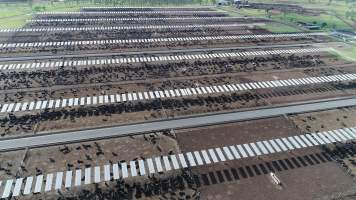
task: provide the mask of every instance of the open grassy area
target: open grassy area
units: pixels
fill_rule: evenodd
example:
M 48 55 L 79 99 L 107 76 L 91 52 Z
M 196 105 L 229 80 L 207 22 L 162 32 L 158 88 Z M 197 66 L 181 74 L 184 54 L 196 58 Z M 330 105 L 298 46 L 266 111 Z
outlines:
M 51 4 L 50 3 L 36 4 L 32 5 L 32 9 L 28 4 L 23 3 L 5 4 L 0 4 L 0 24 L 1 28 L 17 28 L 22 26 L 25 24 L 26 20 L 31 19 L 32 14 L 38 11 L 74 11 L 79 10 L 82 5 L 71 4 L 67 4 L 59 2 Z
M 280 21 L 289 22 L 296 22 L 300 21 L 322 25 L 325 30 L 342 29 L 355 29 L 356 25 L 356 1 L 340 0 L 287 0 L 257 0 L 252 3 L 270 3 L 293 4 L 298 5 L 303 7 L 307 9 L 311 9 L 315 11 L 321 12 L 321 14 L 316 16 L 289 12 L 284 13 L 271 11 L 268 15 L 264 9 L 236 9 L 231 7 L 231 9 L 238 13 L 242 16 L 248 16 L 269 17 Z
M 222 6 L 224 7 L 219 7 L 218 10 L 225 11 L 226 11 L 232 16 L 242 16 L 240 17 L 247 16 L 262 17 L 266 17 L 266 13 L 265 10 L 253 9 L 237 9 L 231 6 Z
M 262 27 L 262 28 L 266 29 L 271 32 L 276 33 L 289 33 L 296 32 L 300 32 L 302 31 L 291 26 L 286 25 L 278 23 L 269 23 Z
M 299 21 L 316 24 L 321 26 L 325 29 L 329 30 L 336 29 L 348 29 L 352 28 L 350 26 L 334 16 L 329 15 L 325 14 L 322 14 L 318 16 L 314 16 L 302 15 L 294 13 L 285 13 L 287 14 L 282 14 L 272 15 L 271 18 L 276 19 L 293 22 L 299 22 Z
M 293 0 L 288 2 L 312 9 L 324 10 L 327 11 L 319 16 L 300 15 L 302 14 L 286 12 L 288 13 L 271 12 L 267 13 L 264 9 L 240 9 L 238 10 L 232 7 L 224 7 L 219 9 L 227 11 L 233 16 L 244 16 L 267 17 L 280 21 L 290 23 L 294 23 L 300 21 L 322 25 L 324 25 L 326 30 L 339 29 L 352 29 L 350 24 L 356 23 L 348 16 L 346 16 L 346 12 L 350 12 L 356 9 L 356 3 L 345 3 L 345 1 L 332 1 L 329 5 L 329 0 Z M 121 1 L 118 3 L 113 5 L 107 4 L 94 4 L 84 1 L 79 1 L 79 4 L 75 1 L 68 3 L 60 2 L 33 4 L 32 8 L 26 3 L 20 3 L 0 4 L 0 28 L 14 28 L 23 26 L 33 13 L 39 11 L 78 11 L 81 7 L 88 6 L 190 6 L 213 5 L 213 0 L 205 0 L 198 3 L 194 0 L 178 1 L 169 1 L 169 3 L 163 0 L 148 1 L 140 0 L 132 0 L 130 1 Z M 294 32 L 299 30 L 288 25 L 282 25 L 279 27 L 275 25 L 268 25 L 267 29 L 273 32 Z M 257 0 L 257 2 L 270 3 L 287 3 L 283 0 Z
M 29 7 L 22 6 L 25 4 L 17 4 L 3 5 L 4 4 L 0 5 L 0 26 L 3 27 L 17 27 L 22 25 L 24 21 L 30 17 L 29 15 L 28 15 L 31 11 Z
M 355 63 L 356 59 L 356 46 L 352 46 L 352 47 L 340 49 L 335 49 L 331 52 L 345 59 L 350 61 L 354 61 Z
M 264 17 L 280 21 L 289 23 L 304 22 L 316 24 L 322 26 L 324 30 L 343 29 L 352 29 L 352 27 L 348 24 L 336 17 L 328 14 L 322 14 L 317 16 L 303 15 L 295 13 L 270 12 L 267 14 L 265 10 L 261 9 L 236 9 L 231 7 L 229 8 L 226 7 L 221 9 L 227 11 L 232 14 L 230 15 L 237 16 L 247 16 Z
M 268 3 L 284 3 L 295 4 L 303 7 L 309 9 L 318 10 L 324 12 L 321 16 L 312 16 L 300 15 L 291 13 L 287 13 L 288 20 L 305 20 L 305 22 L 317 22 L 319 25 L 326 21 L 327 24 L 326 29 L 339 28 L 343 28 L 352 29 L 351 25 L 355 25 L 356 21 L 356 1 L 338 0 L 331 0 L 333 1 L 325 0 L 291 0 L 287 1 L 283 0 L 258 0 L 253 2 Z M 275 17 L 280 18 L 284 16 L 280 15 Z
M 267 17 L 266 13 L 264 10 L 254 9 L 236 9 L 232 7 L 228 6 L 224 6 L 226 7 L 221 7 L 217 9 L 219 10 L 228 12 L 230 16 L 239 16 L 244 17 L 242 16 L 263 17 Z M 262 27 L 274 33 L 286 33 L 297 32 L 301 32 L 301 30 L 296 28 L 295 27 L 280 23 L 268 23 Z
M 0 28 L 18 28 L 23 26 L 26 22 L 26 20 L 31 19 L 32 14 L 37 12 L 48 11 L 79 11 L 81 7 L 100 6 L 129 6 L 136 7 L 163 6 L 161 7 L 170 6 L 178 6 L 182 7 L 187 6 L 191 7 L 194 6 L 198 6 L 213 5 L 213 0 L 205 0 L 197 2 L 198 1 L 190 0 L 181 1 L 175 0 L 172 1 L 160 0 L 147 1 L 143 0 L 132 0 L 128 1 L 120 1 L 119 3 L 111 4 L 94 4 L 87 1 L 78 1 L 78 4 L 76 1 L 68 2 L 36 3 L 32 5 L 32 9 L 27 3 L 7 3 L 9 4 L 0 3 Z

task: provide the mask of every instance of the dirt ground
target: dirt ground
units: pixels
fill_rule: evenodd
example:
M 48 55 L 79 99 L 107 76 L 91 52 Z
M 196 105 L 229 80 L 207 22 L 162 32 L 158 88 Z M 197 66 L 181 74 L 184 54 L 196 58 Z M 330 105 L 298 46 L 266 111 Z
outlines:
M 126 161 L 127 163 L 132 160 L 139 159 L 144 159 L 150 157 L 157 157 L 161 155 L 167 155 L 171 153 L 176 154 L 180 152 L 179 146 L 177 144 L 174 134 L 166 132 L 157 132 L 150 134 L 101 140 L 90 142 L 79 143 L 30 149 L 26 151 L 19 151 L 5 152 L 0 154 L 1 158 L 1 167 L 5 169 L 0 170 L 0 179 L 4 180 L 17 177 L 27 177 L 25 176 L 53 173 L 59 171 L 63 171 L 79 169 L 83 169 L 87 167 L 102 166 L 106 164 L 121 162 Z M 120 180 L 119 182 L 112 181 L 98 184 L 92 184 L 77 188 L 75 187 L 71 190 L 63 190 L 60 194 L 56 191 L 26 196 L 23 196 L 19 199 L 56 199 L 63 195 L 68 197 L 77 195 L 86 190 L 91 192 L 98 191 L 97 187 L 104 191 L 110 192 L 120 185 L 126 188 L 126 191 L 130 184 L 133 188 L 135 184 L 144 184 L 153 181 L 153 177 L 159 180 L 170 179 L 179 176 L 184 172 L 178 170 L 152 176 L 145 176 L 125 179 L 125 181 Z M 194 189 L 185 186 L 184 188 L 177 190 L 177 194 L 182 191 L 188 196 L 194 194 Z M 159 199 L 159 196 L 147 197 L 142 199 Z M 130 195 L 135 195 L 139 191 L 131 192 Z M 13 175 L 6 174 L 7 171 Z M 15 161 L 11 157 L 17 158 Z
M 295 115 L 290 116 L 290 118 L 297 127 L 303 132 L 320 132 L 335 129 L 349 127 L 356 127 L 356 111 L 354 106 L 349 108 L 345 108 L 334 110 L 315 112 L 308 113 Z M 334 152 L 341 149 L 342 154 L 336 152 L 334 160 L 337 160 L 340 165 L 353 176 L 356 176 L 356 153 L 350 150 L 356 149 L 356 144 L 354 143 L 351 145 L 345 146 L 335 145 L 328 145 L 327 148 L 330 151 Z
M 108 194 L 119 191 L 132 196 L 128 199 L 156 199 L 175 198 L 180 195 L 195 199 L 200 195 L 200 199 L 216 200 L 255 199 L 271 199 L 282 200 L 286 199 L 299 200 L 329 199 L 340 194 L 348 194 L 352 197 L 356 184 L 352 177 L 339 162 L 335 160 L 335 156 L 324 150 L 325 148 L 315 147 L 310 148 L 225 162 L 192 168 L 187 171 L 172 171 L 168 173 L 159 174 L 154 178 L 145 176 L 128 179 L 124 181 L 114 181 L 65 190 L 60 193 L 56 191 L 21 197 L 20 199 L 56 199 L 62 196 L 85 196 L 86 191 L 97 195 Z M 93 142 L 78 143 L 40 148 L 30 149 L 26 151 L 16 151 L 1 153 L 1 166 L 6 168 L 0 172 L 1 179 L 15 178 L 15 174 L 22 177 L 30 175 L 43 174 L 69 170 L 79 169 L 123 161 L 127 162 L 139 158 L 145 158 L 176 153 L 240 144 L 300 134 L 304 132 L 316 131 L 323 122 L 329 125 L 322 130 L 338 129 L 345 126 L 355 126 L 355 108 L 349 108 L 289 116 L 285 116 L 194 128 L 177 130 L 166 132 L 160 132 L 137 136 L 124 137 L 100 140 Z M 137 188 L 145 187 L 155 181 L 162 185 L 162 190 L 160 194 L 145 194 Z M 183 181 L 182 187 L 165 190 L 163 186 L 167 180 Z M 275 185 L 268 172 L 274 172 L 283 185 Z M 348 156 L 343 159 L 350 164 L 352 158 Z M 309 124 L 313 127 L 307 130 L 303 124 Z M 345 148 L 344 144 L 337 144 L 339 149 Z M 11 157 L 15 157 L 18 159 L 9 162 Z M 335 145 L 329 145 L 328 148 L 335 148 Z
M 319 132 L 341 128 L 348 127 L 356 127 L 356 111 L 354 107 L 349 107 L 351 108 L 346 108 L 330 110 L 325 111 L 313 112 L 288 116 L 298 128 L 303 132 Z
M 271 118 L 258 120 L 254 120 L 241 122 L 231 123 L 224 125 L 208 126 L 200 128 L 194 129 L 184 129 L 176 131 L 178 142 L 183 152 L 186 151 L 200 150 L 206 148 L 218 147 L 227 145 L 240 144 L 257 141 L 288 136 L 298 134 L 298 131 L 294 127 L 288 120 L 283 117 L 279 117 L 277 118 Z M 205 138 L 203 139 L 197 139 L 199 138 Z
M 105 182 L 44 193 L 22 196 L 16 199 L 27 200 L 37 199 L 46 200 L 83 199 L 87 200 L 110 199 L 128 199 L 161 200 L 166 199 L 193 200 L 307 200 L 356 199 L 356 142 L 352 141 L 265 155 L 156 174 Z M 65 98 L 201 86 L 306 77 L 356 72 L 354 64 L 327 52 L 315 52 L 304 54 L 263 56 L 253 56 L 237 58 L 206 59 L 178 62 L 159 62 L 69 67 L 58 69 L 0 71 L 0 103 Z M 356 107 L 323 111 L 185 129 L 155 132 L 143 135 L 119 137 L 86 142 L 27 149 L 0 153 L 0 177 L 3 182 L 10 179 L 84 168 L 178 153 L 246 143 L 314 132 L 356 126 Z M 356 95 L 356 81 L 344 83 L 330 83 L 299 87 L 285 87 L 233 93 L 193 96 L 180 99 L 168 98 L 160 100 L 60 109 L 54 109 L 36 112 L 19 112 L 0 116 L 0 135 L 4 138 L 59 131 L 94 128 L 222 111 L 227 111 L 293 102 Z M 135 38 L 154 38 L 254 34 L 269 34 L 266 30 L 258 27 L 227 27 L 193 28 L 176 31 L 168 29 L 89 31 L 53 32 L 25 32 L 0 34 L 0 41 L 21 42 L 83 40 L 105 40 Z M 119 45 L 96 45 L 71 48 L 18 48 L 11 50 L 2 50 L 1 56 L 55 55 L 77 53 L 94 53 L 184 49 L 264 45 L 304 43 L 306 47 L 312 47 L 311 43 L 332 41 L 330 37 L 318 36 L 306 38 L 294 38 L 204 41 Z M 101 26 L 120 26 L 127 23 L 119 22 L 81 23 L 82 27 Z M 31 23 L 26 27 L 77 26 L 65 23 Z M 274 184 L 269 172 L 274 172 L 282 184 Z M 203 13 L 193 16 L 225 16 L 224 13 L 208 14 Z M 242 19 L 233 22 L 246 23 L 254 20 Z M 193 20 L 174 24 L 197 24 Z M 143 15 L 123 15 L 119 17 L 142 17 Z M 150 17 L 165 17 L 166 15 L 149 14 Z M 154 24 L 168 24 L 166 20 Z M 208 20 L 200 23 L 214 24 Z M 262 50 L 256 48 L 245 51 Z M 105 17 L 118 17 L 113 14 Z M 266 22 L 257 19 L 253 22 Z M 147 24 L 137 22 L 128 24 Z M 228 20 L 220 23 L 232 23 Z M 87 58 L 70 58 L 74 60 Z M 180 56 L 184 53 L 173 53 Z M 93 15 L 88 18 L 100 17 Z M 187 17 L 193 14 L 183 14 Z M 203 50 L 199 53 L 210 52 Z
M 266 199 L 285 200 L 283 199 L 298 200 L 332 199 L 330 197 L 343 193 L 353 191 L 356 185 L 352 178 L 344 173 L 337 164 L 329 161 L 325 161 L 318 160 L 319 163 L 308 164 L 304 167 L 298 159 L 306 160 L 304 156 L 315 156 L 316 152 L 309 149 L 303 152 L 299 151 L 297 152 L 280 154 L 266 158 L 233 162 L 228 162 L 224 164 L 201 168 L 194 168 L 194 172 L 201 175 L 202 179 L 209 178 L 200 189 L 202 199 L 213 200 L 241 200 L 245 199 L 254 200 Z M 278 171 L 274 165 L 275 174 L 282 183 L 282 186 L 276 185 L 271 179 L 270 175 L 262 171 L 262 166 L 268 167 L 266 163 L 272 164 L 273 162 L 278 164 L 282 170 Z M 298 161 L 300 168 L 291 161 L 294 159 Z M 235 179 L 233 170 L 238 173 L 239 178 Z M 215 177 L 216 183 L 214 183 L 212 177 Z M 284 169 L 282 163 L 288 167 Z M 290 168 L 287 161 L 292 164 Z
M 136 159 L 143 159 L 148 157 L 164 155 L 171 153 L 176 153 L 180 151 L 173 135 L 166 133 L 164 134 L 159 132 L 145 135 L 115 138 L 113 139 L 98 140 L 94 142 L 87 142 L 30 149 L 26 151 L 14 151 L 3 153 L 1 153 L 3 163 L 0 165 L 11 171 L 13 175 L 19 172 L 19 175 L 26 176 L 35 174 L 40 172 L 44 174 L 49 173 L 74 169 L 83 169 L 86 167 L 90 167 L 123 161 L 128 161 Z M 17 171 L 16 166 L 19 167 L 22 161 L 23 170 Z M 6 174 L 1 174 L 0 178 L 4 179 L 10 177 Z M 17 158 L 16 160 L 9 161 L 11 156 Z M 11 163 L 12 167 L 7 168 Z
M 47 87 L 60 87 L 58 86 L 68 87 L 71 85 L 90 85 L 94 86 L 95 84 L 106 85 L 121 83 L 138 83 L 155 79 L 167 79 L 189 77 L 193 79 L 199 76 L 205 76 L 232 73 L 257 72 L 273 70 L 307 69 L 314 70 L 325 67 L 349 64 L 351 63 L 341 59 L 327 52 L 317 52 L 319 53 L 297 54 L 286 54 L 265 56 L 220 58 L 195 60 L 188 60 L 165 62 L 137 63 L 125 64 L 88 65 L 84 66 L 48 68 L 41 69 L 19 70 L 12 71 L 4 70 L 0 79 L 0 83 L 3 83 L 2 88 L 5 94 L 9 91 L 17 89 L 20 93 L 21 89 L 30 88 L 44 89 Z
M 47 115 L 46 112 L 20 112 L 13 115 L 20 119 L 27 117 L 48 116 L 50 117 L 43 117 L 38 121 L 30 120 L 27 125 L 21 125 L 17 123 L 5 123 L 1 128 L 5 133 L 1 135 L 6 137 L 10 136 L 52 131 L 73 130 L 83 127 L 84 128 L 117 125 L 126 123 L 141 122 L 149 120 L 163 119 L 219 111 L 225 111 L 262 106 L 327 98 L 355 95 L 356 91 L 354 81 L 347 83 L 336 83 L 320 84 L 301 87 L 284 87 L 272 89 L 260 89 L 255 91 L 226 94 L 221 94 L 192 96 L 179 99 L 173 98 L 169 98 L 159 101 L 144 101 L 140 102 L 108 105 L 109 106 L 120 106 L 121 111 L 110 112 L 102 111 L 95 107 L 85 107 L 58 109 L 51 109 Z M 143 91 L 154 88 L 165 89 L 174 88 L 193 87 L 199 85 L 245 82 L 263 80 L 284 79 L 292 77 L 305 77 L 303 70 L 297 70 L 286 73 L 258 73 L 252 76 L 247 75 L 225 76 L 212 79 L 205 78 L 188 81 L 184 80 L 167 82 L 166 86 L 161 82 L 154 82 L 150 85 L 144 84 L 132 84 L 122 85 L 115 87 L 97 87 L 96 90 L 89 89 L 85 90 L 79 90 L 75 93 L 78 98 L 86 93 L 98 95 L 107 94 L 114 94 L 119 91 L 127 90 L 131 87 L 138 91 Z M 51 95 L 56 98 L 62 96 L 71 97 L 69 90 L 61 90 Z M 68 113 L 79 109 L 81 113 L 84 108 L 89 109 L 93 111 L 80 115 L 74 115 Z M 27 98 L 32 98 L 39 95 L 23 95 Z M 54 118 L 49 113 L 57 113 L 58 117 Z M 14 98 L 8 96 L 8 100 Z M 156 105 L 153 110 L 152 104 Z
M 142 80 L 96 83 L 89 83 L 74 85 L 55 85 L 46 87 L 22 89 L 8 89 L 3 91 L 0 96 L 5 102 L 22 101 L 43 100 L 51 98 L 54 99 L 61 98 L 69 98 L 94 95 L 99 95 L 120 93 L 152 90 L 157 89 L 166 89 L 190 87 L 231 83 L 241 83 L 253 81 L 260 81 L 284 79 L 295 78 L 300 78 L 308 76 L 318 76 L 343 73 L 355 73 L 354 64 L 348 64 L 338 65 L 335 63 L 336 67 L 332 68 L 323 64 L 321 69 L 312 68 L 290 68 L 270 70 L 264 69 L 261 71 L 256 71 L 220 73 L 213 73 L 191 74 L 188 76 L 173 74 L 175 76 L 169 77 L 161 77 L 160 79 L 150 78 Z M 272 66 L 276 64 L 272 62 L 268 64 Z M 198 72 L 200 70 L 194 69 Z
M 281 200 L 288 199 L 298 200 L 327 199 L 331 199 L 335 196 L 348 193 L 355 194 L 356 183 L 351 176 L 346 173 L 340 165 L 332 161 L 329 155 L 316 146 L 315 148 L 301 149 L 288 152 L 255 157 L 195 168 L 193 170 L 200 178 L 202 186 L 200 189 L 202 199 L 216 200 L 220 199 L 223 200 L 250 199 L 248 200 L 271 199 Z M 197 129 L 181 130 L 177 131 L 177 135 L 178 143 L 181 147 L 182 151 L 190 151 L 228 145 L 245 143 L 255 141 L 300 134 L 302 130 L 298 129 L 289 118 L 280 117 L 273 118 L 234 123 L 216 126 L 211 126 Z M 273 171 L 283 184 L 277 186 L 271 179 L 269 172 Z M 340 124 L 328 127 L 329 128 L 340 128 Z M 268 167 L 272 165 L 272 170 Z
M 221 48 L 226 47 L 245 46 L 268 45 L 272 45 L 276 43 L 291 44 L 311 44 L 316 41 L 309 38 L 303 37 L 298 38 L 287 38 L 265 39 L 257 39 L 223 40 L 219 40 L 191 41 L 169 42 L 165 42 L 149 43 L 143 46 L 140 44 L 134 44 L 120 45 L 116 44 L 104 45 L 83 45 L 78 47 L 70 46 L 65 48 L 51 47 L 25 48 L 13 48 L 5 50 L 0 50 L 1 56 L 6 57 L 26 56 L 41 55 L 50 55 L 54 52 L 59 53 L 70 53 L 74 52 L 78 54 L 79 52 L 86 53 L 105 53 L 112 52 L 118 53 L 129 52 L 138 52 L 144 50 L 175 50 L 185 48 L 191 49 L 206 48 Z M 242 34 L 240 35 L 253 34 L 258 31 L 250 30 L 252 31 L 242 30 L 240 31 L 234 31 L 233 33 L 229 33 L 229 35 L 235 35 Z M 318 40 L 327 41 L 329 38 L 318 37 Z M 33 53 L 36 49 L 39 52 Z

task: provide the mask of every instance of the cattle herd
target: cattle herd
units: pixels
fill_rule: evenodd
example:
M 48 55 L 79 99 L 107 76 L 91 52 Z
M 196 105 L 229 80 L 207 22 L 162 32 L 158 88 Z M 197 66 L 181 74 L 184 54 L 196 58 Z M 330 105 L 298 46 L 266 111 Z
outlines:
M 356 76 L 354 64 L 333 54 L 333 46 L 324 44 L 334 40 L 325 32 L 274 33 L 267 28 L 278 23 L 264 18 L 231 16 L 226 12 L 210 7 L 131 8 L 127 7 L 84 7 L 80 11 L 36 13 L 22 28 L 0 29 L 0 138 L 5 140 L 15 136 L 27 136 L 54 131 L 68 131 L 161 119 L 169 119 L 200 114 L 275 105 L 300 101 L 356 95 Z M 195 149 L 187 151 L 173 130 L 163 130 L 162 135 L 157 132 L 143 135 L 144 141 L 151 145 L 148 149 L 142 142 L 142 149 L 136 147 L 127 152 L 118 152 L 113 147 L 108 153 L 111 144 L 120 146 L 121 138 L 125 145 L 137 144 L 140 136 L 116 138 L 106 144 L 104 139 L 94 142 L 69 144 L 47 147 L 49 152 L 26 150 L 16 173 L 11 170 L 16 165 L 9 161 L 0 162 L 0 172 L 4 170 L 3 176 L 14 178 L 6 181 L 5 189 L 0 191 L 3 197 L 20 196 L 22 183 L 26 184 L 23 190 L 24 198 L 40 198 L 42 191 L 48 192 L 52 190 L 52 180 L 57 199 L 137 199 L 159 195 L 159 199 L 200 199 L 200 182 L 192 166 L 210 164 L 208 152 L 214 163 L 222 161 L 253 157 L 262 162 L 258 156 L 275 153 L 276 146 L 284 146 L 286 151 L 355 139 L 355 129 L 345 129 L 338 140 L 328 140 L 326 136 L 339 138 L 330 133 L 296 136 L 272 140 L 273 149 L 268 141 L 251 142 L 241 145 L 211 149 L 199 151 Z M 332 150 L 322 146 L 325 153 L 349 171 L 344 160 L 350 157 L 349 162 L 356 167 L 356 162 L 350 158 L 356 154 L 355 143 L 341 145 Z M 64 168 L 51 172 L 46 171 L 48 166 L 60 166 L 65 159 Z M 36 165 L 36 155 L 39 159 L 50 160 Z M 140 152 L 134 159 L 129 157 L 144 149 L 145 153 Z M 131 160 L 111 161 L 118 157 Z M 101 158 L 110 161 L 102 166 Z M 27 176 L 26 181 L 22 181 L 23 171 Z M 152 154 L 151 147 L 159 150 Z M 62 159 L 71 154 L 74 158 Z M 131 155 L 124 158 L 120 153 Z M 237 150 L 244 153 L 241 158 Z M 162 148 L 160 142 L 168 147 Z M 25 196 L 32 193 L 36 196 Z M 266 133 L 269 125 L 265 125 Z M 84 186 L 77 190 L 76 186 Z M 167 141 L 172 138 L 172 144 Z M 157 171 L 153 166 L 154 161 Z
M 255 81 L 250 74 L 255 74 L 256 79 L 263 81 L 275 80 L 274 72 L 280 75 L 280 79 L 348 73 L 352 73 L 349 62 L 330 54 L 328 48 L 313 47 L 315 43 L 327 42 L 331 40 L 326 33 L 272 33 L 263 27 L 273 22 L 267 19 L 248 17 L 231 17 L 227 13 L 206 7 L 198 8 L 85 8 L 77 12 L 48 12 L 36 14 L 23 28 L 0 30 L 0 48 L 1 54 L 0 71 L 1 121 L 2 137 L 20 132 L 32 132 L 40 122 L 55 124 L 56 128 L 87 120 L 100 118 L 100 122 L 92 125 L 97 126 L 105 122 L 104 116 L 110 116 L 118 123 L 123 123 L 123 119 L 137 121 L 240 108 L 270 104 L 267 99 L 293 95 L 326 93 L 324 91 L 337 91 L 346 88 L 351 91 L 355 88 L 350 82 L 313 84 L 307 87 L 291 86 L 284 88 L 263 88 L 247 90 L 233 90 L 226 92 L 211 88 L 212 92 L 201 92 L 186 96 L 184 90 L 179 94 L 167 94 L 170 90 L 218 85 L 244 83 Z M 140 95 L 140 101 L 122 100 L 110 100 L 113 103 L 81 104 L 79 100 L 76 107 L 66 103 L 80 98 L 102 96 L 109 98 L 115 94 L 123 95 L 132 93 Z M 140 91 L 166 91 L 166 95 L 144 98 Z M 67 105 L 47 106 L 50 99 L 57 99 Z M 342 66 L 339 70 L 327 69 L 329 65 Z M 284 94 L 282 90 L 298 91 Z M 281 70 L 287 72 L 281 76 Z M 32 105 L 25 102 L 37 102 Z

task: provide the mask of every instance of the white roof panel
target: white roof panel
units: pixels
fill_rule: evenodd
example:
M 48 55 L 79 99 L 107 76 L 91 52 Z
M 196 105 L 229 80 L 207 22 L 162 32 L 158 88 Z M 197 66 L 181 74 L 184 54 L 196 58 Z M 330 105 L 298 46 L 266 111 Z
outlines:
M 291 143 L 285 138 L 281 138 L 281 139 L 284 143 L 285 144 L 287 145 L 288 149 L 292 150 L 295 149 Z
M 132 93 L 127 93 L 127 95 L 128 101 L 132 101 L 133 100 L 132 95 Z
M 164 166 L 166 171 L 168 171 L 172 170 L 168 157 L 169 156 L 163 156 L 163 160 Z
M 268 141 L 263 141 L 263 143 L 267 149 L 269 153 L 275 153 L 275 151 L 271 145 Z
M 189 153 L 186 153 L 187 158 L 189 162 L 189 164 L 192 168 L 192 166 L 196 166 L 196 164 L 193 156 L 191 152 L 187 152 Z
M 225 154 L 228 160 L 233 160 L 234 158 L 228 147 L 223 147 L 223 149 L 222 147 L 223 151 Z
M 264 154 L 268 154 L 268 152 L 266 148 L 265 147 L 262 142 L 260 142 L 260 141 L 256 143 L 258 147 L 262 152 Z
M 302 146 L 300 147 L 306 148 L 307 146 L 300 137 L 296 135 L 297 136 L 293 136 L 296 141 Z
M 13 109 L 15 105 L 15 103 L 10 103 L 7 109 L 7 112 L 12 112 Z
M 216 153 L 217 151 L 218 157 L 219 157 L 221 161 L 226 161 L 226 159 L 223 153 L 220 148 L 215 148 Z
M 207 94 L 207 92 L 204 87 L 202 87 L 200 88 L 203 93 L 206 94 Z
M 249 156 L 247 154 L 241 145 L 237 145 L 238 150 L 242 156 L 242 158 L 245 158 Z
M 350 128 L 344 128 L 345 131 L 349 133 L 349 135 L 353 137 L 354 138 L 356 138 L 356 133 Z
M 335 134 L 336 135 L 342 140 L 345 141 L 348 139 L 337 130 L 333 130 L 333 131 Z
M 103 96 L 101 94 L 99 97 L 99 104 L 103 104 L 104 103 L 103 100 Z
M 255 152 L 257 156 L 261 155 L 261 153 L 259 149 L 258 148 L 255 143 L 250 143 L 249 145 L 251 146 L 254 152 Z
M 66 107 L 67 105 L 67 99 L 62 99 L 62 103 L 61 107 Z
M 210 156 L 212 159 L 212 160 L 214 163 L 219 162 L 213 149 L 208 149 L 208 151 L 210 155 Z
M 104 103 L 109 103 L 109 95 L 104 95 Z M 136 94 L 135 93 L 135 95 L 136 95 Z
M 70 188 L 72 185 L 72 176 L 73 172 L 72 171 L 68 171 L 66 172 L 65 181 L 65 188 Z
M 280 139 L 275 139 L 274 141 L 276 142 L 283 151 L 287 151 L 288 149 L 287 148 Z
M 301 147 L 298 143 L 298 141 L 297 143 L 293 137 L 289 137 L 287 138 L 295 148 L 301 148 Z
M 146 92 L 142 93 L 144 94 L 144 97 L 147 101 L 149 98 L 148 93 Z
M 241 157 L 238 152 L 235 146 L 229 146 L 230 149 L 235 158 L 236 159 L 240 159 Z
M 162 166 L 160 157 L 155 157 L 154 161 L 155 161 L 157 172 L 163 172 L 163 167 Z
M 21 111 L 23 111 L 27 110 L 28 102 L 25 102 L 22 104 Z M 52 102 L 53 104 L 53 99 Z
M 55 99 L 55 108 L 59 108 L 60 106 L 61 100 L 57 99 L 56 101 Z M 30 103 L 30 107 L 31 109 L 31 105 Z M 32 102 L 31 101 L 31 103 L 32 103 Z
M 10 194 L 14 180 L 12 179 L 8 180 L 6 182 L 2 196 L 2 198 L 6 198 L 10 196 Z
M 101 173 L 100 166 L 96 166 L 95 168 L 94 166 L 94 181 L 95 183 L 99 183 L 101 180 Z
M 110 169 L 110 165 L 106 164 L 108 165 L 104 165 L 104 181 L 109 181 L 111 178 L 110 172 L 111 173 Z
M 36 181 L 33 193 L 40 193 L 42 189 L 43 181 L 43 175 L 39 175 L 36 177 Z
M 45 189 L 43 190 L 47 191 L 51 191 L 52 190 L 53 176 L 55 176 L 51 173 L 49 174 L 47 174 L 46 179 Z
M 175 155 L 170 155 L 170 158 L 172 162 L 174 170 L 175 169 L 179 169 L 180 168 L 176 157 Z
M 313 145 L 319 145 L 315 140 L 310 134 L 307 134 L 305 135 L 308 140 L 312 142 Z
M 89 98 L 89 99 L 92 98 L 92 103 L 94 105 L 98 104 L 98 97 L 97 96 L 92 96 L 92 97 L 86 97 Z M 87 100 L 89 100 L 87 99 Z M 87 102 L 88 102 L 88 101 Z
M 118 163 L 114 163 L 116 164 L 113 164 L 113 169 L 112 167 L 113 171 L 113 179 L 116 180 L 120 178 L 119 173 L 119 168 Z
M 164 89 L 164 93 L 166 97 L 170 97 L 169 91 L 165 90 Z
M 346 137 L 346 138 L 351 140 L 354 139 L 354 138 L 345 131 L 342 129 L 338 129 L 338 131 Z
M 9 104 L 4 104 L 2 107 L 1 111 L 2 113 L 6 112 L 7 109 Z
M 315 133 L 326 143 L 332 143 L 327 137 L 319 132 L 320 133 Z
M 204 164 L 201 157 L 199 153 L 199 151 L 194 151 L 193 153 L 197 162 L 198 165 L 203 165 Z
M 30 194 L 32 188 L 33 178 L 32 176 L 29 177 L 28 178 L 27 176 L 26 181 L 23 192 L 24 195 L 29 194 Z
M 63 172 L 57 172 L 56 175 L 55 188 L 56 190 L 61 189 L 63 176 Z
M 155 170 L 153 162 L 151 158 L 149 158 L 146 160 L 148 167 L 149 173 L 151 174 L 155 173 Z
M 21 104 L 22 103 L 16 103 L 15 105 L 14 112 L 16 112 L 20 110 Z
M 82 175 L 81 174 L 82 170 L 81 169 L 77 169 L 75 172 L 75 179 L 74 186 L 80 186 L 81 185 L 81 181 Z
M 314 146 L 305 135 L 299 135 L 299 136 L 308 147 Z
M 183 154 L 178 154 L 179 160 L 181 164 L 181 165 L 183 168 L 187 168 L 188 167 L 184 156 Z
M 137 172 L 136 165 L 136 161 L 130 161 L 130 166 L 131 176 L 134 177 L 138 175 Z
M 201 152 L 205 163 L 208 164 L 212 163 L 211 162 L 207 152 L 205 151 L 207 150 L 202 150 Z
M 128 176 L 128 171 L 126 162 L 122 162 L 121 165 L 122 176 L 123 178 L 127 178 Z
M 325 144 L 325 143 L 317 134 L 313 133 L 310 134 L 321 144 Z
M 332 134 L 336 139 L 337 137 L 339 141 L 343 141 L 348 140 L 346 138 L 337 131 L 335 130 L 331 131 L 333 134 Z
M 139 170 L 141 176 L 144 176 L 146 173 L 144 162 L 143 160 L 138 160 Z
M 329 132 L 323 132 L 320 134 L 324 134 L 322 135 L 327 138 L 329 141 L 333 143 L 337 141 L 336 140 L 335 138 L 331 136 Z
M 243 144 L 243 146 L 247 152 L 249 156 L 255 156 L 255 155 L 252 150 L 249 146 L 248 144 Z
M 15 197 L 20 195 L 20 191 L 22 186 L 23 180 L 23 178 L 19 178 L 17 179 L 16 180 L 15 185 L 14 187 L 12 196 Z

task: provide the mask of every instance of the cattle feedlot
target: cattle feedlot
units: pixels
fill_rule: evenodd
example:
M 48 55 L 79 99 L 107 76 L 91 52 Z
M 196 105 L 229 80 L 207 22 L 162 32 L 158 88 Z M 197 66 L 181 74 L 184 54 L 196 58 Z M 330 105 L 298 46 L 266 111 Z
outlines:
M 300 7 L 298 15 L 315 16 L 323 13 L 322 9 L 287 1 L 268 1 L 260 3 L 241 1 L 201 1 L 198 6 L 194 1 L 156 3 L 149 1 L 136 6 L 135 1 L 73 1 L 42 1 L 30 0 L 25 3 L 0 3 L 0 9 L 14 9 L 13 13 L 0 20 L 0 199 L 38 200 L 201 200 L 356 200 L 356 59 L 350 56 L 355 51 L 354 42 L 336 35 L 337 27 L 331 31 L 328 24 L 317 30 L 310 30 L 293 21 L 285 21 L 272 17 L 278 12 L 297 12 L 292 10 Z M 3 20 L 16 18 L 18 25 L 7 25 Z M 356 21 L 347 20 L 348 25 L 356 27 Z

